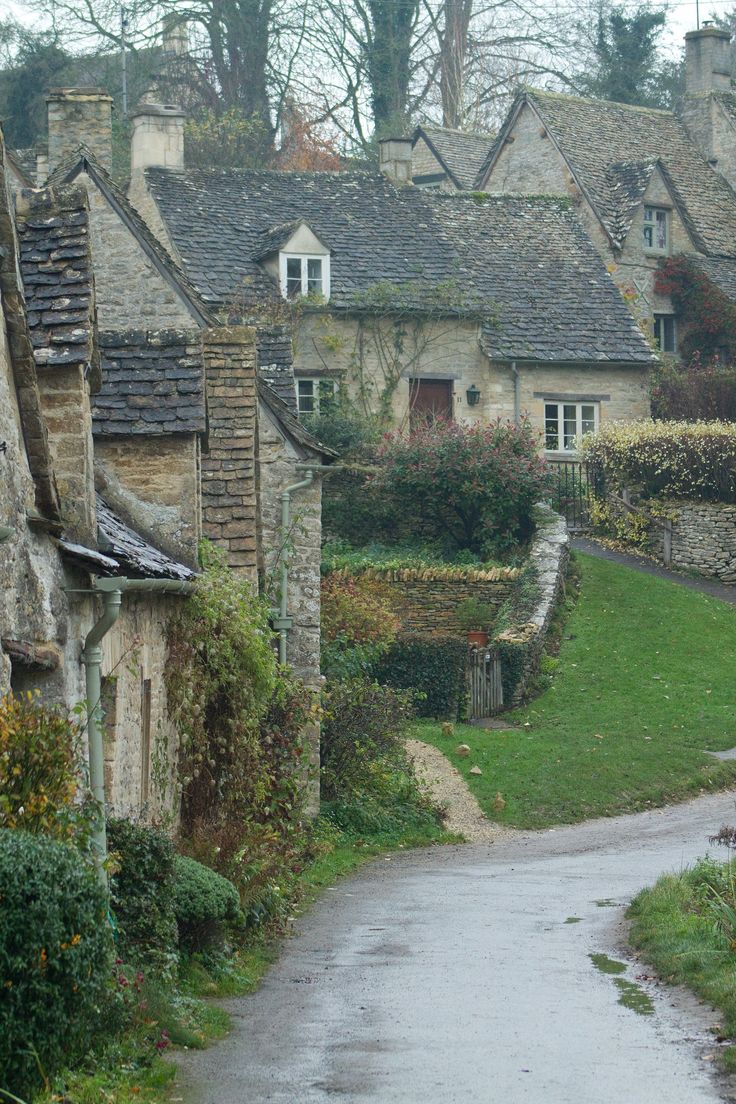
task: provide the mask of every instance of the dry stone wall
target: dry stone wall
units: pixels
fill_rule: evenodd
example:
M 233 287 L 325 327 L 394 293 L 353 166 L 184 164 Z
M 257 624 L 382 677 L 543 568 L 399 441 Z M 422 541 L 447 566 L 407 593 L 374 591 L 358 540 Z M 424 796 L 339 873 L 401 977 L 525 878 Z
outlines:
M 459 603 L 471 597 L 489 605 L 495 614 L 503 602 L 512 592 L 515 580 L 520 576 L 520 570 L 512 568 L 496 568 L 487 571 L 469 568 L 446 569 L 386 569 L 374 568 L 366 572 L 363 577 L 374 579 L 384 584 L 394 595 L 396 613 L 401 618 L 403 632 L 425 636 L 464 635 L 465 631 L 459 624 L 456 611 Z
M 656 508 L 672 521 L 671 567 L 681 570 L 694 571 L 702 575 L 717 578 L 723 582 L 731 584 L 736 583 L 736 504 L 659 500 Z M 661 560 L 664 556 L 664 542 L 663 525 L 653 522 L 649 528 L 651 546 Z

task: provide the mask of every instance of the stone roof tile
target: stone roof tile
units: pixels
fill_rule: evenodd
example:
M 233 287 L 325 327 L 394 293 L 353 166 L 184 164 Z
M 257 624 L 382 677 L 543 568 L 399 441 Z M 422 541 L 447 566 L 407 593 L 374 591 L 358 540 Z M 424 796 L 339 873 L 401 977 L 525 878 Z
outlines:
M 426 141 L 459 188 L 464 189 L 472 189 L 478 172 L 487 156 L 494 139 L 493 134 L 476 132 L 467 132 L 451 128 L 427 125 L 420 125 L 416 130 L 413 137 L 414 143 L 420 136 Z
M 190 278 L 207 301 L 219 305 L 239 303 L 244 310 L 281 299 L 277 285 L 251 255 L 268 228 L 302 218 L 332 249 L 330 310 L 370 310 L 376 294 L 401 302 L 404 309 L 451 315 L 475 315 L 485 319 L 487 339 L 497 358 L 586 361 L 592 359 L 602 362 L 650 363 L 656 358 L 636 325 L 598 254 L 566 201 L 553 198 L 447 194 L 409 187 L 397 189 L 381 174 L 350 174 L 148 169 L 147 183 Z

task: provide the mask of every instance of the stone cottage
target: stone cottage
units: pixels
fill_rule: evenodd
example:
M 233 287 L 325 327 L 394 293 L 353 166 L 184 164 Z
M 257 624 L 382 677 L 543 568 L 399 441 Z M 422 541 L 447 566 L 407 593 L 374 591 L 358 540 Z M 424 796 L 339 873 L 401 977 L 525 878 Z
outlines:
M 488 133 L 463 131 L 456 129 L 423 124 L 417 127 L 412 137 L 411 166 L 411 182 L 418 186 L 452 191 L 473 189 L 478 172 L 485 163 L 493 143 L 494 136 Z
M 495 194 L 558 194 L 569 198 L 637 320 L 662 353 L 678 353 L 677 321 L 671 300 L 655 288 L 655 275 L 663 259 L 681 253 L 705 262 L 716 283 L 733 282 L 736 271 L 736 142 L 736 97 L 731 90 L 731 50 L 729 33 L 709 25 L 686 35 L 686 93 L 678 113 L 536 91 L 523 92 L 517 98 L 475 182 L 476 188 Z
M 100 357 L 96 339 L 94 285 L 90 262 L 88 208 L 85 193 L 76 187 L 25 193 L 19 197 L 20 219 L 16 235 L 4 159 L 0 157 L 0 283 L 4 323 L 0 346 L 0 686 L 0 692 L 38 690 L 44 700 L 68 710 L 89 697 L 88 671 L 94 666 L 102 679 L 108 711 L 106 738 L 90 761 L 93 787 L 115 812 L 153 817 L 175 813 L 177 798 L 173 773 L 178 738 L 169 718 L 163 679 L 168 621 L 182 600 L 170 590 L 184 591 L 195 576 L 190 568 L 153 546 L 119 518 L 94 490 L 93 394 L 100 382 Z M 119 614 L 94 654 L 89 633 L 98 621 L 109 591 L 120 595 Z
M 152 164 L 133 179 L 137 208 L 160 235 L 212 312 L 238 309 L 248 317 L 289 308 L 295 330 L 295 371 L 299 414 L 314 412 L 341 387 L 357 402 L 400 427 L 433 411 L 470 421 L 532 416 L 551 454 L 569 451 L 576 436 L 606 419 L 641 417 L 649 413 L 645 373 L 656 357 L 629 312 L 568 201 L 551 198 L 486 197 L 401 186 L 408 179 L 411 144 L 390 139 L 382 148 L 383 172 L 326 174 L 189 170 Z

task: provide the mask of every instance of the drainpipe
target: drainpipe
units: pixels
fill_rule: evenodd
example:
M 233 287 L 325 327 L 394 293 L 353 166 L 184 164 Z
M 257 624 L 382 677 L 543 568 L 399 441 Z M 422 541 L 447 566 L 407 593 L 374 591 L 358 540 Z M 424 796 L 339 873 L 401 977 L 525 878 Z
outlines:
M 293 624 L 293 618 L 288 615 L 288 587 L 289 569 L 286 551 L 286 544 L 289 534 L 291 494 L 297 491 L 313 485 L 315 472 L 330 471 L 334 469 L 326 465 L 303 463 L 294 465 L 297 470 L 303 470 L 307 473 L 304 479 L 285 488 L 281 494 L 281 529 L 282 541 L 280 579 L 280 598 L 279 609 L 272 612 L 272 623 L 279 636 L 279 663 L 286 664 L 287 659 L 287 635 Z
M 152 579 L 139 580 L 122 577 L 96 578 L 92 590 L 73 593 L 99 594 L 103 601 L 103 613 L 86 636 L 81 659 L 85 669 L 86 696 L 88 713 L 87 726 L 90 785 L 98 810 L 92 836 L 98 878 L 103 887 L 107 888 L 107 876 L 104 865 L 107 854 L 104 777 L 104 750 L 100 711 L 101 689 L 102 640 L 119 618 L 123 593 L 128 591 L 163 592 L 190 594 L 194 588 L 194 583 L 184 581 Z
M 511 361 L 511 371 L 513 376 L 514 388 L 514 421 L 517 426 L 521 421 L 521 377 L 516 365 L 516 361 Z

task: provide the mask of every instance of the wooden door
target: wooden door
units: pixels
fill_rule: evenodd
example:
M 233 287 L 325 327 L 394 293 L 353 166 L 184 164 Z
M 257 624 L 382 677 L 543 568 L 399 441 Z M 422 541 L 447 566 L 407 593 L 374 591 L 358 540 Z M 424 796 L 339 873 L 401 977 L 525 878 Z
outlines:
M 438 419 L 451 420 L 453 413 L 453 405 L 452 401 L 453 385 L 452 380 L 422 379 L 411 379 L 410 384 L 410 425 L 413 430 L 424 423 L 430 423 Z

